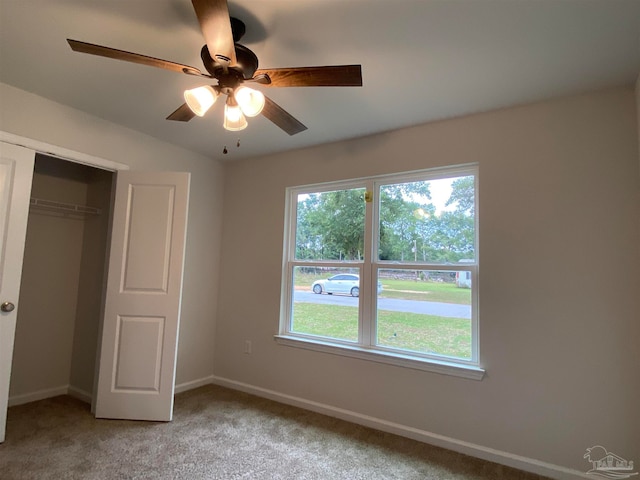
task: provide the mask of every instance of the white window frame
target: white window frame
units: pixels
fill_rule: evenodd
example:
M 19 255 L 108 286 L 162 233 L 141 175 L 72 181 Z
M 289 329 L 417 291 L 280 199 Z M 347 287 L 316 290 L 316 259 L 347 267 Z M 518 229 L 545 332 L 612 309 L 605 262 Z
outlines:
M 326 183 L 291 187 L 286 189 L 280 317 L 279 333 L 275 337 L 277 343 L 287 346 L 301 348 L 427 371 L 479 380 L 483 378 L 485 371 L 480 365 L 479 346 L 479 312 L 478 181 L 478 165 L 463 165 L 461 166 L 424 170 Z M 475 183 L 475 262 L 460 264 L 382 261 L 378 259 L 378 234 L 374 235 L 374 226 L 379 225 L 379 186 L 406 182 L 427 181 L 468 175 L 473 175 Z M 377 296 L 371 293 L 378 280 L 378 269 L 410 270 L 459 271 L 462 265 L 464 270 L 471 272 L 472 354 L 469 360 L 439 355 L 422 353 L 383 347 L 376 344 L 376 308 Z M 299 194 L 327 192 L 365 187 L 366 193 L 373 192 L 373 201 L 366 201 L 365 216 L 364 249 L 362 260 L 295 260 L 296 242 L 297 202 Z M 358 341 L 354 342 L 303 334 L 291 331 L 291 316 L 293 304 L 293 275 L 294 267 L 317 265 L 329 267 L 354 268 L 360 269 L 361 288 L 359 307 Z

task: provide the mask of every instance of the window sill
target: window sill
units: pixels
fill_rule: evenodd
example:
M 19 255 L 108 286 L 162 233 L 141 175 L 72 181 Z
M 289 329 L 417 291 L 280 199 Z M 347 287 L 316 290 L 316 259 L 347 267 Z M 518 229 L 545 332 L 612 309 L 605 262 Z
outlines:
M 358 346 L 331 343 L 323 340 L 284 335 L 275 335 L 276 342 L 281 345 L 312 350 L 321 352 L 403 367 L 476 380 L 482 380 L 486 370 L 476 366 L 449 361 L 421 358 L 378 350 L 369 349 Z

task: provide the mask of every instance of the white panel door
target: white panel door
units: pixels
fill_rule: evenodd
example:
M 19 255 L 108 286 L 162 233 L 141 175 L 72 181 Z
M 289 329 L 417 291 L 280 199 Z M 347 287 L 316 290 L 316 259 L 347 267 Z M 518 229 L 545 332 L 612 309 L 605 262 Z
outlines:
M 9 387 L 18 304 L 30 196 L 34 164 L 35 152 L 21 147 L 0 142 L 0 303 L 3 307 L 0 311 L 0 442 L 4 442 L 5 434 Z
M 104 313 L 97 394 L 95 406 L 96 417 L 141 420 L 168 421 L 172 419 L 176 361 L 190 177 L 188 173 L 160 172 L 121 172 L 117 174 L 107 287 Z

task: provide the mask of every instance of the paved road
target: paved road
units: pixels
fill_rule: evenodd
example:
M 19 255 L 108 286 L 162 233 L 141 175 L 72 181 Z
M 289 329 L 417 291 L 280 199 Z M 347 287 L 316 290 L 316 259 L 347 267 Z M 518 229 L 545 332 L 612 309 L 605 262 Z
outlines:
M 456 318 L 471 318 L 471 307 L 467 305 L 462 305 L 445 303 L 398 299 L 378 298 L 378 309 L 383 310 L 404 312 L 433 315 Z M 344 295 L 329 295 L 323 294 L 319 295 L 308 291 L 295 290 L 294 301 L 300 302 L 348 306 L 358 306 L 358 298 Z

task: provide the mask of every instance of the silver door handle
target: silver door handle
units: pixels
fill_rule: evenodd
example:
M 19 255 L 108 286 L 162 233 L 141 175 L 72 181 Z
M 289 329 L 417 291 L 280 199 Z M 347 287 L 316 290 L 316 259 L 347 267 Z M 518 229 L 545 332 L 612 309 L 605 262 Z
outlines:
M 13 303 L 5 301 L 0 306 L 0 310 L 3 312 L 11 312 L 15 309 L 15 305 Z

